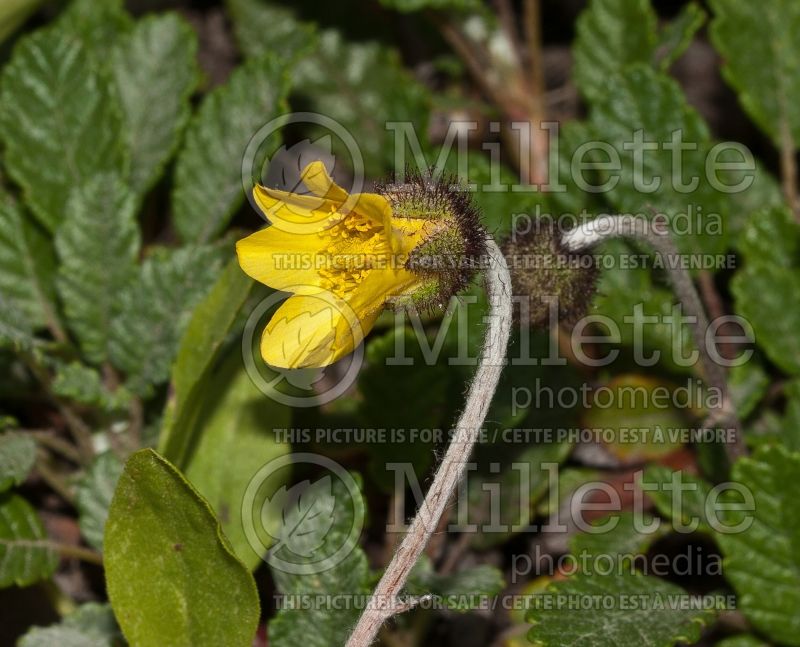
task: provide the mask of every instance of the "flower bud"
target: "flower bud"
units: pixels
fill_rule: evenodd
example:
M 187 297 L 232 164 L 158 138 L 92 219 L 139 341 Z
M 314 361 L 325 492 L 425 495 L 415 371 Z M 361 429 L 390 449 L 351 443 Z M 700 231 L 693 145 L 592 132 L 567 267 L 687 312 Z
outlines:
M 598 271 L 592 256 L 571 252 L 562 245 L 560 233 L 551 218 L 539 218 L 534 222 L 531 231 L 524 233 L 515 232 L 502 246 L 512 277 L 514 296 L 522 299 L 520 312 L 523 319 L 537 327 L 547 327 L 551 309 L 555 309 L 559 322 L 571 326 L 587 312 L 595 290 Z

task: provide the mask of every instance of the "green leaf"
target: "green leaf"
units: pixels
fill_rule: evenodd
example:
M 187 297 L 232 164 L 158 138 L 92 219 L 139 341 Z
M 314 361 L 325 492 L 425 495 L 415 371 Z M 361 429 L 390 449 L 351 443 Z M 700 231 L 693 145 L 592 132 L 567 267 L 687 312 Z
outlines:
M 100 67 L 106 66 L 122 37 L 133 29 L 134 21 L 124 8 L 124 0 L 72 0 L 59 20 L 59 24 L 65 31 L 78 38 L 84 43 L 91 58 Z
M 131 393 L 123 387 L 119 387 L 113 392 L 109 391 L 103 383 L 100 373 L 93 368 L 84 365 L 78 362 L 71 363 L 57 366 L 56 373 L 52 384 L 52 388 L 54 393 L 78 403 L 89 406 L 98 407 L 109 412 L 123 410 L 130 404 Z
M 140 244 L 140 235 L 135 211 L 136 205 L 135 197 L 118 177 L 112 174 L 102 174 L 94 177 L 84 185 L 76 186 L 70 195 L 64 210 L 64 221 L 56 233 L 55 244 L 60 262 L 57 284 L 69 326 L 78 338 L 84 353 L 89 360 L 98 364 L 108 360 L 112 333 L 111 326 L 123 314 L 120 293 L 136 281 L 136 261 Z
M 33 627 L 19 640 L 18 647 L 51 647 L 55 645 L 62 647 L 114 647 L 120 644 L 122 637 L 110 606 L 106 604 L 86 603 L 65 617 L 60 623 L 46 627 Z
M 424 139 L 427 127 L 430 100 L 426 89 L 412 78 L 402 65 L 396 52 L 386 48 L 375 42 L 359 43 L 347 43 L 334 29 L 320 33 L 318 48 L 298 62 L 293 74 L 293 90 L 310 102 L 310 109 L 333 119 L 345 128 L 355 139 L 363 157 L 364 171 L 367 176 L 377 176 L 395 168 L 394 151 L 394 133 L 385 127 L 388 122 L 411 122 L 420 139 Z M 333 152 L 348 165 L 352 162 L 352 155 L 342 146 L 338 137 L 333 137 Z M 307 133 L 312 137 L 316 135 L 331 135 L 328 129 Z
M 27 204 L 49 230 L 54 231 L 64 216 L 64 204 L 72 187 L 82 186 L 101 173 L 125 170 L 124 157 L 120 145 L 121 133 L 118 109 L 104 79 L 95 71 L 81 42 L 58 25 L 29 35 L 19 43 L 10 62 L 3 70 L 0 95 L 0 135 L 6 146 L 5 162 L 9 173 L 23 188 Z
M 747 418 L 756 408 L 761 400 L 766 394 L 770 384 L 769 377 L 759 362 L 755 358 L 745 363 L 734 366 L 729 370 L 728 385 L 731 399 L 735 405 L 737 414 L 740 420 Z
M 286 59 L 295 60 L 316 46 L 317 40 L 315 24 L 297 21 L 293 11 L 263 0 L 227 0 L 226 4 L 233 23 L 235 36 L 240 49 L 247 58 L 261 58 L 270 51 Z M 267 39 L 264 34 L 270 34 Z
M 623 512 L 599 519 L 592 524 L 596 527 L 594 532 L 582 532 L 573 536 L 569 541 L 570 549 L 582 565 L 585 558 L 596 559 L 610 556 L 621 564 L 631 564 L 637 555 L 644 554 L 656 539 L 664 535 L 664 529 L 652 515 L 629 512 Z M 608 565 L 605 561 L 597 564 L 598 568 L 607 569 Z M 594 563 L 588 563 L 585 572 L 592 572 Z M 642 524 L 641 528 L 637 527 L 637 523 Z
M 270 644 L 276 647 L 326 647 L 344 644 L 360 613 L 357 605 L 339 608 L 324 604 L 311 604 L 310 609 L 283 607 L 269 624 Z M 352 552 L 330 569 L 313 575 L 300 575 L 287 573 L 273 568 L 272 572 L 276 587 L 281 594 L 288 596 L 309 596 L 312 600 L 315 595 L 333 596 L 360 596 L 370 594 L 370 575 L 365 553 L 357 545 Z M 324 544 L 308 559 L 308 563 L 314 563 L 324 559 L 344 545 L 353 525 L 355 517 L 361 517 L 364 512 L 364 502 L 360 496 L 354 501 L 343 482 L 338 478 L 334 480 L 329 494 L 335 502 L 332 524 L 324 535 Z M 286 525 L 292 527 L 298 525 L 302 508 L 293 507 L 286 515 Z M 317 515 L 304 530 L 314 533 L 318 527 L 329 523 L 328 515 Z M 298 555 L 293 555 L 291 562 L 301 564 L 306 562 Z
M 580 574 L 549 586 L 547 592 L 533 595 L 527 620 L 535 625 L 529 633 L 529 640 L 535 645 L 542 647 L 569 645 L 573 647 L 618 647 L 622 645 L 636 645 L 640 647 L 671 647 L 677 642 L 693 643 L 700 638 L 702 628 L 713 618 L 713 611 L 699 610 L 681 605 L 691 596 L 678 586 L 657 578 L 628 573 L 623 575 L 600 575 Z M 581 605 L 578 614 L 573 608 L 583 600 L 588 602 Z M 599 596 L 600 603 L 591 604 L 592 596 Z
M 198 428 L 192 432 L 198 439 L 185 468 L 185 475 L 212 506 L 236 554 L 245 565 L 254 570 L 264 556 L 254 551 L 245 533 L 242 515 L 242 502 L 251 481 L 263 465 L 291 451 L 288 443 L 277 440 L 276 430 L 290 428 L 291 412 L 289 408 L 270 399 L 258 389 L 244 369 L 239 346 L 234 346 L 233 351 L 215 371 L 199 395 L 202 405 L 198 418 Z M 253 504 L 254 509 L 260 510 L 265 498 L 272 495 L 282 483 L 273 478 L 270 487 L 263 483 L 258 490 L 258 498 Z M 277 528 L 280 524 L 281 516 L 270 519 L 270 527 Z M 226 456 L 225 461 L 220 461 L 220 456 Z
M 784 418 L 782 425 L 781 439 L 786 447 L 793 451 L 800 451 L 800 380 L 796 379 L 786 385 L 784 392 L 787 401 L 786 404 Z
M 197 305 L 181 339 L 171 377 L 171 394 L 165 410 L 163 427 L 159 442 L 159 450 L 177 465 L 184 467 L 188 449 L 192 445 L 207 375 L 219 352 L 238 314 L 251 292 L 254 282 L 242 272 L 236 260 L 231 260 L 205 299 Z
M 590 100 L 597 100 L 608 93 L 613 95 L 608 86 L 608 79 L 632 63 L 650 63 L 654 58 L 657 45 L 657 17 L 649 0 L 592 0 L 588 8 L 579 17 L 576 24 L 577 37 L 573 47 L 574 59 L 574 78 L 582 93 Z
M 707 16 L 704 10 L 695 2 L 691 2 L 682 8 L 678 16 L 664 27 L 659 36 L 659 40 L 656 50 L 661 69 L 666 71 L 680 58 L 690 45 L 694 36 L 705 23 Z
M 753 3 L 746 0 L 712 0 L 710 4 L 714 14 L 710 30 L 711 41 L 723 57 L 723 76 L 738 93 L 741 104 L 759 127 L 779 145 L 782 138 L 782 128 L 786 128 L 795 142 L 800 141 L 800 48 L 798 48 L 797 35 L 800 30 L 800 4 L 792 0 L 776 0 L 766 3 Z
M 498 569 L 487 564 L 465 569 L 448 575 L 441 575 L 436 573 L 428 557 L 424 554 L 414 567 L 405 586 L 404 595 L 416 596 L 431 595 L 447 609 L 464 611 L 474 608 L 499 594 L 506 585 L 503 573 Z
M 55 257 L 51 241 L 22 211 L 20 207 L 7 196 L 0 192 L 0 291 L 21 311 L 33 326 L 42 327 L 55 318 Z
M 800 454 L 790 452 L 779 446 L 760 448 L 753 458 L 740 459 L 733 467 L 732 478 L 753 495 L 755 507 L 749 511 L 731 510 L 725 523 L 731 526 L 751 519 L 750 526 L 738 532 L 717 533 L 717 539 L 724 555 L 723 572 L 738 594 L 738 606 L 755 628 L 777 641 L 788 645 L 800 645 L 800 617 L 797 613 L 800 603 L 800 525 L 794 508 L 800 494 Z
M 52 575 L 58 564 L 58 557 L 47 539 L 43 526 L 33 507 L 20 496 L 8 492 L 0 496 L 0 589 L 14 585 L 26 586 Z
M 226 85 L 216 89 L 207 96 L 188 128 L 185 144 L 177 159 L 172 197 L 173 221 L 178 232 L 185 241 L 208 242 L 223 230 L 244 198 L 243 184 L 260 177 L 260 167 L 253 177 L 242 178 L 242 159 L 249 142 L 261 127 L 286 110 L 285 98 L 288 91 L 289 80 L 286 61 L 269 54 L 265 57 L 252 59 L 234 72 Z M 259 149 L 260 154 L 271 154 L 280 142 L 273 137 Z
M 614 185 L 605 193 L 612 206 L 623 213 L 649 213 L 649 207 L 665 214 L 675 229 L 685 233 L 674 238 L 683 252 L 714 254 L 722 253 L 726 247 L 725 229 L 730 209 L 729 196 L 716 191 L 706 179 L 706 154 L 711 146 L 708 127 L 697 112 L 688 105 L 681 89 L 674 80 L 646 65 L 636 64 L 626 68 L 623 73 L 603 80 L 608 93 L 596 102 L 590 119 L 595 140 L 609 143 L 621 159 L 621 172 L 600 170 L 600 184 L 610 180 Z M 683 164 L 679 167 L 673 163 L 673 151 L 661 146 L 656 150 L 643 151 L 641 146 L 630 146 L 639 130 L 642 141 L 670 144 L 676 131 L 680 133 L 684 143 L 695 145 L 696 149 L 683 151 Z M 680 183 L 688 185 L 693 182 L 698 179 L 695 190 L 682 189 Z M 643 158 L 636 160 L 637 153 Z
M 127 388 L 138 394 L 148 395 L 153 385 L 160 384 L 167 379 L 182 335 L 194 308 L 208 292 L 220 268 L 222 249 L 208 246 L 187 246 L 176 250 L 158 249 L 143 262 L 138 278 L 120 290 L 118 297 L 121 307 L 121 315 L 112 322 L 110 356 L 112 363 L 126 372 L 128 377 Z
M 22 484 L 33 466 L 36 458 L 36 444 L 33 438 L 21 434 L 5 433 L 0 436 L 0 492 L 4 492 L 13 486 Z
M 380 429 L 441 429 L 450 423 L 447 393 L 449 383 L 448 368 L 444 363 L 432 364 L 426 361 L 420 343 L 408 328 L 392 328 L 388 333 L 369 341 L 366 354 L 366 365 L 358 376 L 358 387 L 362 398 L 356 414 L 362 427 Z M 422 478 L 433 461 L 434 439 L 408 438 L 403 441 L 378 443 L 370 447 L 370 471 L 380 487 L 389 493 L 394 490 L 395 472 L 386 468 L 387 463 L 410 463 L 418 476 Z M 406 365 L 392 365 L 389 360 L 396 356 L 397 343 L 403 343 L 404 355 L 412 361 Z M 415 402 L 414 407 L 409 407 L 408 402 Z M 396 341 L 399 336 L 403 342 Z
M 715 643 L 716 647 L 770 647 L 769 644 L 753 635 L 749 634 L 743 634 L 727 638 Z
M 795 300 L 787 300 L 785 295 L 800 293 L 800 272 L 797 268 L 796 258 L 800 250 L 800 229 L 788 210 L 781 208 L 753 214 L 738 244 L 744 256 L 745 265 L 733 278 L 731 289 L 735 299 L 736 311 L 753 326 L 756 341 L 775 364 L 789 374 L 800 375 L 800 337 L 796 334 L 800 327 L 800 304 Z
M 103 545 L 104 528 L 107 520 L 109 508 L 114 492 L 123 469 L 122 463 L 113 452 L 105 452 L 95 458 L 83 477 L 77 482 L 75 490 L 75 504 L 80 514 L 79 523 L 82 534 L 89 544 L 101 552 Z
M 234 555 L 210 507 L 173 466 L 152 450 L 144 449 L 134 454 L 127 462 L 112 501 L 105 533 L 105 564 L 108 593 L 114 612 L 126 638 L 130 643 L 144 647 L 171 644 L 215 647 L 219 645 L 249 647 L 255 634 L 259 616 L 259 602 L 254 580 L 248 571 Z M 142 568 L 144 564 L 157 565 L 157 568 Z
M 707 510 L 707 505 L 711 500 L 709 496 L 713 486 L 701 478 L 682 471 L 674 471 L 667 467 L 659 465 L 650 465 L 644 471 L 641 481 L 643 490 L 653 502 L 660 514 L 673 522 L 674 526 L 686 532 L 689 527 L 696 527 L 707 532 L 712 531 L 709 522 L 709 513 L 715 514 L 713 509 Z
M 7 300 L 4 294 L 0 293 L 0 348 L 9 347 L 18 351 L 29 351 L 37 344 L 33 336 L 33 327 L 22 311 L 13 303 Z
M 176 149 L 179 139 L 191 113 L 189 100 L 198 82 L 199 72 L 196 61 L 197 49 L 197 38 L 193 29 L 176 14 L 163 14 L 146 18 L 138 22 L 131 33 L 126 35 L 115 50 L 111 62 L 122 107 L 127 145 L 131 156 L 130 181 L 134 191 L 142 193 L 149 189 L 162 173 L 164 166 Z
M 666 394 L 671 402 L 677 398 L 672 397 L 673 387 L 667 383 L 651 378 L 633 374 L 618 375 L 602 386 L 608 397 L 603 399 L 602 407 L 596 403 L 585 411 L 582 418 L 586 427 L 604 432 L 603 439 L 606 449 L 623 462 L 636 463 L 665 456 L 682 446 L 682 434 L 690 432 L 685 412 L 672 405 L 661 406 L 660 397 Z M 630 434 L 631 429 L 637 431 L 635 436 Z

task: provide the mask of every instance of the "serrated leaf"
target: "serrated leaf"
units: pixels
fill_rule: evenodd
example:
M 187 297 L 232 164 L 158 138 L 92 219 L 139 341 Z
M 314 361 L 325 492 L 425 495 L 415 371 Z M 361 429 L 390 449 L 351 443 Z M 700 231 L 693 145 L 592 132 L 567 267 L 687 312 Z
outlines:
M 0 589 L 13 585 L 26 586 L 50 576 L 55 570 L 58 564 L 58 556 L 51 547 L 39 518 L 32 506 L 20 496 L 12 493 L 0 494 Z
M 723 57 L 723 75 L 738 93 L 741 104 L 757 125 L 779 145 L 782 138 L 782 128 L 786 128 L 796 142 L 800 140 L 800 48 L 798 48 L 797 35 L 800 30 L 800 4 L 792 0 L 774 0 L 764 3 L 753 3 L 746 0 L 712 0 L 711 4 L 714 14 L 710 30 L 712 42 Z
M 312 484 L 307 480 L 296 484 L 288 489 L 284 486 L 279 489 L 274 496 L 267 499 L 263 508 L 264 516 L 272 520 L 280 516 L 282 520 L 273 550 L 284 550 L 301 557 L 310 558 L 323 544 L 335 520 L 333 513 L 336 502 L 332 492 L 331 476 L 325 476 Z
M 70 194 L 64 210 L 64 221 L 56 233 L 55 244 L 60 263 L 57 284 L 69 327 L 76 335 L 87 358 L 94 363 L 102 363 L 109 358 L 112 323 L 122 315 L 124 309 L 119 295 L 135 281 L 137 259 L 140 243 L 140 236 L 136 214 L 136 199 L 119 177 L 112 174 L 97 174 L 84 185 L 76 186 Z
M 429 96 L 425 88 L 413 79 L 400 62 L 396 53 L 375 42 L 361 43 L 347 43 L 337 31 L 328 30 L 321 33 L 317 48 L 296 65 L 293 75 L 293 91 L 309 100 L 311 110 L 328 116 L 343 126 L 355 139 L 363 157 L 364 171 L 367 176 L 377 176 L 394 169 L 394 133 L 385 127 L 388 122 L 411 122 L 421 140 L 427 129 Z M 353 156 L 336 136 L 333 143 L 335 155 L 347 165 L 354 164 Z M 321 133 L 312 128 L 312 137 Z M 325 134 L 330 134 L 329 129 L 319 129 Z
M 579 17 L 576 24 L 577 37 L 573 48 L 574 60 L 574 79 L 582 92 L 589 100 L 596 100 L 609 92 L 607 84 L 608 78 L 615 75 L 628 65 L 635 63 L 648 63 L 654 59 L 657 43 L 657 17 L 649 0 L 592 0 L 588 8 Z
M 0 293 L 0 348 L 11 348 L 18 351 L 30 351 L 37 343 L 33 336 L 33 326 L 20 309 Z
M 716 191 L 706 179 L 706 154 L 711 146 L 708 127 L 697 112 L 688 105 L 681 89 L 675 81 L 645 64 L 629 65 L 622 73 L 603 81 L 608 93 L 595 103 L 590 121 L 595 139 L 612 145 L 621 160 L 621 170 L 612 174 L 620 179 L 616 183 L 608 171 L 599 171 L 600 184 L 609 180 L 614 184 L 605 194 L 613 207 L 623 213 L 648 214 L 651 209 L 664 213 L 677 230 L 687 230 L 684 235 L 675 236 L 676 243 L 683 252 L 721 253 L 725 248 L 730 205 L 728 195 Z M 643 155 L 640 146 L 632 146 L 637 130 L 644 142 L 671 143 L 675 132 L 680 132 L 683 142 L 690 143 L 696 149 L 684 151 L 682 166 L 678 167 L 673 163 L 672 151 L 662 146 Z M 692 228 L 676 225 L 690 213 Z M 681 183 L 687 185 L 697 179 L 695 190 L 682 189 Z M 637 153 L 642 159 L 635 161 Z
M 0 291 L 22 311 L 29 322 L 36 327 L 42 327 L 55 318 L 55 289 L 54 285 L 55 265 L 55 257 L 51 241 L 21 209 L 11 198 L 0 192 Z
M 36 443 L 32 437 L 21 434 L 5 433 L 0 435 L 0 494 L 15 485 L 19 485 L 23 483 L 34 464 L 36 457 Z
M 237 344 L 203 387 L 198 396 L 201 402 L 197 427 L 193 432 L 197 442 L 187 462 L 185 472 L 187 477 L 212 506 L 236 554 L 251 570 L 260 564 L 263 556 L 254 550 L 244 530 L 242 502 L 251 481 L 265 464 L 289 452 L 289 444 L 278 440 L 276 430 L 290 428 L 291 412 L 289 408 L 272 400 L 259 390 L 243 367 L 240 349 Z M 260 484 L 253 508 L 259 511 L 265 497 L 270 496 L 281 484 L 278 474 Z M 276 533 L 283 517 L 279 509 L 276 515 L 260 519 L 262 527 Z M 287 475 L 288 471 L 281 471 L 279 475 Z M 227 459 L 219 461 L 223 454 Z
M 221 266 L 222 249 L 208 246 L 187 246 L 176 250 L 160 249 L 146 258 L 141 267 L 138 278 L 120 290 L 121 314 L 111 324 L 109 356 L 113 364 L 126 372 L 128 379 L 126 385 L 132 392 L 147 395 L 153 386 L 166 381 L 181 338 L 193 310 L 208 292 Z
M 104 529 L 113 495 L 123 468 L 121 461 L 111 452 L 106 452 L 96 457 L 83 476 L 76 484 L 75 493 L 75 503 L 80 515 L 79 522 L 81 533 L 88 543 L 99 551 L 103 549 Z
M 127 461 L 112 502 L 106 527 L 104 546 L 107 589 L 114 612 L 126 638 L 130 643 L 146 647 L 173 644 L 215 647 L 219 645 L 249 647 L 255 634 L 259 616 L 259 602 L 254 580 L 247 569 L 233 554 L 219 524 L 209 506 L 174 467 L 152 450 L 146 449 L 136 453 Z M 158 568 L 142 568 L 143 564 L 157 564 Z
M 80 41 L 58 25 L 34 33 L 20 41 L 2 75 L 0 97 L 0 135 L 6 146 L 5 162 L 10 175 L 22 186 L 27 203 L 45 227 L 54 232 L 63 217 L 65 201 L 72 187 L 82 186 L 100 173 L 123 171 L 126 165 L 121 147 L 121 126 L 117 106 L 105 80 L 91 65 L 90 57 Z
M 60 623 L 45 627 L 33 627 L 18 641 L 18 647 L 52 647 L 56 645 L 60 647 L 113 647 L 118 646 L 122 638 L 111 608 L 108 604 L 86 603 L 65 617 Z
M 324 603 L 311 605 L 309 609 L 284 607 L 279 610 L 277 616 L 269 622 L 270 644 L 276 647 L 327 647 L 334 645 L 344 644 L 360 613 L 356 605 L 338 609 Z M 295 575 L 273 568 L 272 572 L 278 592 L 287 596 L 308 596 L 323 595 L 332 600 L 337 596 L 357 596 L 368 595 L 370 591 L 370 577 L 366 556 L 357 545 L 353 551 L 333 567 L 320 573 L 309 575 Z M 316 562 L 327 557 L 344 545 L 354 523 L 354 518 L 364 514 L 364 503 L 361 497 L 354 501 L 343 482 L 337 478 L 333 481 L 332 496 L 335 501 L 334 523 L 326 535 L 326 541 L 309 562 Z M 300 564 L 305 563 L 301 556 L 292 556 L 292 562 Z M 319 523 L 327 523 L 325 516 L 318 516 Z
M 315 47 L 317 41 L 315 24 L 298 21 L 291 10 L 264 0 L 227 0 L 226 4 L 233 23 L 235 36 L 240 50 L 247 58 L 259 58 L 270 52 L 277 54 L 286 59 L 295 59 Z M 269 33 L 269 38 L 264 38 L 265 33 Z
M 431 595 L 447 609 L 466 611 L 499 594 L 505 586 L 505 578 L 500 570 L 487 564 L 469 568 L 446 575 L 436 573 L 428 557 L 424 554 L 415 565 L 411 572 L 403 594 L 413 596 Z
M 249 142 L 260 128 L 286 109 L 285 100 L 289 85 L 287 62 L 269 54 L 265 57 L 252 59 L 234 72 L 226 85 L 216 89 L 207 96 L 186 132 L 185 144 L 177 159 L 172 197 L 173 222 L 183 240 L 202 243 L 211 240 L 223 230 L 244 198 L 244 184 L 252 182 L 254 177 L 242 178 L 242 159 Z M 258 149 L 261 155 L 268 155 L 280 143 L 273 137 Z M 260 169 L 256 169 L 256 181 L 260 175 Z
M 620 564 L 631 564 L 637 555 L 644 554 L 656 539 L 664 535 L 665 530 L 656 518 L 648 514 L 640 514 L 627 511 L 596 520 L 592 525 L 593 531 L 584 531 L 571 537 L 569 543 L 570 550 L 583 566 L 586 559 L 596 559 L 610 556 Z M 608 568 L 608 563 L 604 561 L 595 565 L 602 569 Z M 594 563 L 587 563 L 587 573 L 592 571 Z
M 171 377 L 171 395 L 165 410 L 163 426 L 159 442 L 159 450 L 170 460 L 184 468 L 187 452 L 196 438 L 197 422 L 201 408 L 200 404 L 210 368 L 214 362 L 238 314 L 251 292 L 254 282 L 241 271 L 235 258 L 227 266 L 208 294 L 196 307 L 181 339 Z
M 709 495 L 713 486 L 701 478 L 682 471 L 674 471 L 662 465 L 649 465 L 641 477 L 642 489 L 653 502 L 660 514 L 671 520 L 676 527 L 686 532 L 691 528 L 698 528 L 707 532 L 711 531 L 709 524 L 709 513 L 715 514 L 713 509 L 707 510 L 706 506 L 710 500 Z
M 99 407 L 107 411 L 118 411 L 126 408 L 130 404 L 131 393 L 122 386 L 113 391 L 109 391 L 103 383 L 100 373 L 95 369 L 77 362 L 57 366 L 52 385 L 53 392 L 58 395 L 84 405 Z
M 732 525 L 753 520 L 746 529 L 735 532 L 716 533 L 724 556 L 723 572 L 738 594 L 738 607 L 755 627 L 776 641 L 788 645 L 800 645 L 800 617 L 797 613 L 800 603 L 800 525 L 795 510 L 795 503 L 800 495 L 800 454 L 790 452 L 779 446 L 760 448 L 753 457 L 739 460 L 733 467 L 732 478 L 754 496 L 755 507 L 750 511 L 732 510 L 727 513 L 726 524 Z
M 526 619 L 535 625 L 527 635 L 533 644 L 542 647 L 560 647 L 565 644 L 574 647 L 618 647 L 622 645 L 636 645 L 640 647 L 671 647 L 679 642 L 692 643 L 700 638 L 702 628 L 714 617 L 714 611 L 691 609 L 689 605 L 681 606 L 691 596 L 678 586 L 657 578 L 628 573 L 623 575 L 598 575 L 580 574 L 549 586 L 547 592 L 534 595 L 531 599 L 531 608 Z M 578 614 L 574 609 L 582 600 L 586 600 Z M 600 602 L 591 604 L 592 598 Z
M 679 59 L 689 46 L 694 36 L 706 21 L 706 13 L 696 2 L 691 2 L 682 8 L 678 16 L 666 25 L 660 33 L 656 51 L 660 66 L 662 70 L 667 70 Z
M 774 363 L 789 374 L 800 375 L 800 337 L 797 332 L 800 327 L 800 304 L 795 300 L 787 300 L 784 295 L 800 293 L 800 272 L 797 268 L 796 259 L 800 246 L 800 227 L 794 221 L 788 210 L 782 208 L 753 214 L 738 244 L 745 258 L 744 267 L 734 276 L 731 287 L 735 300 L 737 313 L 745 318 L 754 328 L 756 341 Z
M 127 146 L 130 153 L 130 182 L 134 191 L 144 193 L 158 179 L 165 165 L 175 150 L 183 130 L 190 116 L 189 100 L 197 84 L 199 73 L 196 61 L 197 38 L 193 29 L 176 14 L 163 14 L 142 19 L 118 44 L 113 53 L 111 64 L 122 109 Z
M 58 21 L 62 29 L 81 40 L 85 45 L 93 61 L 102 66 L 107 63 L 121 38 L 133 29 L 133 20 L 124 8 L 124 0 L 72 0 Z

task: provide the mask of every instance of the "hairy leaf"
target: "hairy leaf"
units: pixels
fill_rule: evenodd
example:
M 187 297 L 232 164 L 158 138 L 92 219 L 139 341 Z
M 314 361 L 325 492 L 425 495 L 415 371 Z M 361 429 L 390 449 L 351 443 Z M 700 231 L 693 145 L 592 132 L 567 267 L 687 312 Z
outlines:
M 51 647 L 55 645 L 62 647 L 116 647 L 120 642 L 122 637 L 110 606 L 106 604 L 86 603 L 65 617 L 60 623 L 45 627 L 34 627 L 25 634 L 18 643 L 18 647 Z
M 152 450 L 146 449 L 136 453 L 128 460 L 111 504 L 104 542 L 107 587 L 111 603 L 124 635 L 130 643 L 146 647 L 173 644 L 215 647 L 219 645 L 250 647 L 259 618 L 259 603 L 254 581 L 248 570 L 234 555 L 210 507 L 174 467 Z M 144 563 L 158 567 L 143 568 Z
M 55 570 L 58 564 L 58 556 L 51 547 L 40 520 L 32 506 L 20 496 L 8 492 L 0 495 L 0 589 L 13 585 L 26 586 L 50 576 Z
M 89 544 L 102 552 L 104 531 L 109 509 L 116 486 L 123 469 L 122 463 L 113 452 L 106 452 L 96 457 L 86 472 L 76 485 L 75 492 L 75 503 L 80 514 L 79 521 L 82 534 Z
M 34 438 L 22 434 L 10 433 L 5 433 L 0 436 L 0 492 L 4 492 L 13 486 L 23 483 L 34 464 L 36 457 L 36 444 Z

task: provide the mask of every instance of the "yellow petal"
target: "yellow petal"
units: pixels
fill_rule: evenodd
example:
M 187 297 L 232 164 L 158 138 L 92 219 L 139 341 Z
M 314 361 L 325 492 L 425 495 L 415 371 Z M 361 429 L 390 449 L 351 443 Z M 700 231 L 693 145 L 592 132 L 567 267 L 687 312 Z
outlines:
M 348 199 L 349 195 L 346 191 L 336 184 L 330 176 L 324 164 L 320 161 L 314 161 L 305 167 L 301 174 L 301 178 L 311 192 L 320 198 L 324 198 L 340 204 L 344 202 Z
M 236 242 L 236 249 L 239 263 L 245 273 L 254 279 L 278 290 L 289 291 L 299 294 L 311 294 L 320 291 L 320 278 L 316 268 L 317 257 L 324 242 L 317 234 L 291 234 L 272 225 Z
M 292 296 L 275 313 L 265 328 L 261 341 L 261 353 L 265 361 L 272 366 L 283 368 L 314 368 L 329 365 L 352 351 L 363 338 L 360 322 L 343 302 L 328 293 L 312 296 Z
M 264 215 L 270 223 L 283 230 L 296 233 L 312 233 L 326 229 L 342 219 L 342 215 L 337 212 L 337 206 L 332 202 L 316 196 L 295 194 L 259 186 L 255 186 L 253 193 L 254 199 Z

